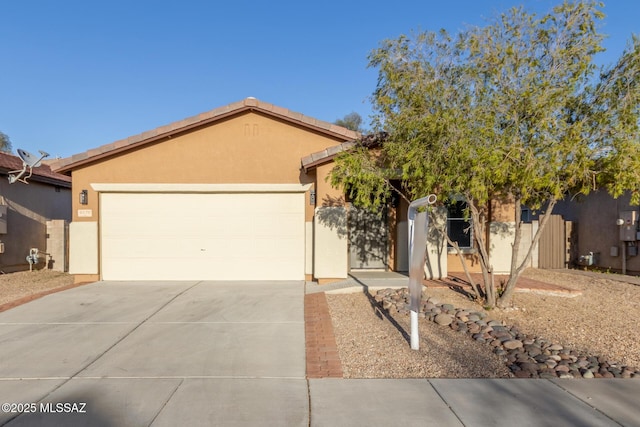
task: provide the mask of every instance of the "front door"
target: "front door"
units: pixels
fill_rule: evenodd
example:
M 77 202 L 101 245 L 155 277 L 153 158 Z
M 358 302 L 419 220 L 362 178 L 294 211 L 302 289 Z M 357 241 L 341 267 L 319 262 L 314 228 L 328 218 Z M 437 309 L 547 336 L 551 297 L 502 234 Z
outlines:
M 349 253 L 350 269 L 388 269 L 388 254 L 389 238 L 387 220 L 387 210 L 385 209 L 378 213 L 355 207 L 350 204 L 348 214 L 349 244 Z

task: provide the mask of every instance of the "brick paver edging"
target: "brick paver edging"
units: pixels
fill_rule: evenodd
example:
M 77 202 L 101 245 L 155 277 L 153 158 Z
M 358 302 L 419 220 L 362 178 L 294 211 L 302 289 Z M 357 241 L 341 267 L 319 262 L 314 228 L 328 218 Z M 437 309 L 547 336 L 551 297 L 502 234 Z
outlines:
M 305 331 L 306 347 L 306 366 L 307 378 L 342 378 L 343 374 L 334 334 L 328 306 L 324 292 L 309 294 L 305 295 L 304 304 Z

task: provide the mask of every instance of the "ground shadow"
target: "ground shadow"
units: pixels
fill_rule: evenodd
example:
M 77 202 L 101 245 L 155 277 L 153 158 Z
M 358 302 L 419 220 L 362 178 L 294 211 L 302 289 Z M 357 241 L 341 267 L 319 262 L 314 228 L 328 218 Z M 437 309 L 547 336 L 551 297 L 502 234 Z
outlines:
M 398 331 L 407 343 L 410 343 L 410 334 L 406 331 L 404 327 L 397 322 L 388 312 L 381 307 L 370 292 L 369 290 L 369 286 L 357 278 L 352 276 L 351 276 L 362 288 L 362 292 L 367 299 L 375 315 L 382 320 L 385 319 L 398 330 Z

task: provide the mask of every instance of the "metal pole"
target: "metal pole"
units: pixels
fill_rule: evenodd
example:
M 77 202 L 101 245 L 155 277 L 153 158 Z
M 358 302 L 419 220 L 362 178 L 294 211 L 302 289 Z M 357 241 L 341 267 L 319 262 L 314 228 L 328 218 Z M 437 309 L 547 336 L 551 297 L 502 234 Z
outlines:
M 410 338 L 411 349 L 415 350 L 419 349 L 418 313 L 420 309 L 420 302 L 422 291 L 422 281 L 424 273 L 428 225 L 428 214 L 425 210 L 418 213 L 418 209 L 435 203 L 437 198 L 434 194 L 421 198 L 410 203 L 408 211 L 409 257 L 409 280 L 411 333 Z

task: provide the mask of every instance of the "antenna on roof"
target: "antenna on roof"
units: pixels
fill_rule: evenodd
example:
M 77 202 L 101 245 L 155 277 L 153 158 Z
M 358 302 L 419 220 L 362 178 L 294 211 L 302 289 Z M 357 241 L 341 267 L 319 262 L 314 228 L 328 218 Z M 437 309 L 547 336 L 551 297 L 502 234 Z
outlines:
M 39 149 L 40 157 L 38 157 L 26 151 L 21 149 L 17 149 L 18 155 L 22 159 L 23 163 L 23 167 L 19 170 L 11 171 L 8 174 L 9 183 L 11 184 L 19 181 L 28 184 L 27 179 L 32 176 L 32 169 L 41 165 L 41 163 L 44 158 L 49 156 L 49 154 Z M 29 170 L 28 176 L 23 177 L 27 171 L 28 168 Z

